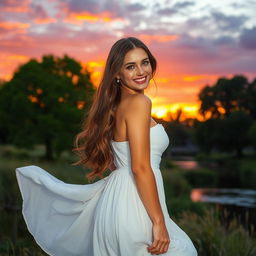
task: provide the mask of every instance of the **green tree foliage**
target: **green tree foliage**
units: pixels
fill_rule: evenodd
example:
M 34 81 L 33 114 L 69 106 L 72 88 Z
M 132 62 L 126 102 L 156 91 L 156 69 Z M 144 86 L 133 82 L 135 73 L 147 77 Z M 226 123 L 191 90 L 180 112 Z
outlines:
M 4 143 L 12 143 L 20 147 L 30 148 L 37 144 L 44 144 L 46 148 L 46 155 L 47 159 L 52 159 L 55 153 L 60 153 L 63 149 L 71 148 L 75 133 L 79 131 L 83 114 L 87 111 L 94 93 L 94 89 L 91 81 L 90 74 L 87 70 L 83 69 L 80 63 L 66 55 L 63 57 L 55 57 L 51 55 L 43 56 L 42 62 L 32 59 L 17 70 L 11 80 L 3 85 L 0 91 L 0 140 Z

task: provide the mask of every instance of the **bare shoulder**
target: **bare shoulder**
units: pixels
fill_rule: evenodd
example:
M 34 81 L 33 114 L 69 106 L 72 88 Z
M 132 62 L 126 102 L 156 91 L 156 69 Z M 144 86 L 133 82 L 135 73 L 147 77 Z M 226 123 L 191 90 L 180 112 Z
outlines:
M 151 108 L 152 104 L 150 98 L 143 94 L 134 94 L 136 95 L 131 95 L 127 100 L 127 102 L 125 112 L 125 121 L 128 128 L 129 124 L 134 124 L 138 127 L 140 123 L 144 123 L 144 125 L 147 125 L 150 121 L 151 115 Z M 146 129 L 146 126 L 145 127 L 142 129 Z
M 132 110 L 140 108 L 146 109 L 150 109 L 152 105 L 151 99 L 147 96 L 143 94 L 134 94 L 136 95 L 132 95 L 127 99 L 127 103 L 128 105 L 130 110 Z

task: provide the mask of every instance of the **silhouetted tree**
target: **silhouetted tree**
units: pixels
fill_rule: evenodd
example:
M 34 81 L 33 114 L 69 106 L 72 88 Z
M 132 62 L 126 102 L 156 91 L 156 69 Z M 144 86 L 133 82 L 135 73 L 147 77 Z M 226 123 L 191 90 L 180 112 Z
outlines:
M 243 103 L 244 108 L 248 109 L 249 112 L 251 116 L 255 121 L 256 119 L 256 79 L 255 79 L 248 85 L 247 96 L 247 101 L 246 99 Z
M 250 141 L 248 136 L 248 132 L 250 127 L 252 123 L 252 119 L 247 113 L 240 111 L 236 111 L 231 113 L 228 117 L 220 118 L 216 119 L 216 118 L 209 119 L 203 122 L 199 122 L 195 123 L 195 140 L 198 145 L 202 151 L 209 154 L 212 149 L 218 149 L 222 151 L 231 152 L 236 149 L 236 157 L 243 157 L 243 148 L 249 145 Z
M 248 134 L 248 135 L 250 142 L 250 143 L 256 150 L 256 122 L 255 120 L 249 129 Z
M 243 148 L 249 145 L 250 141 L 249 142 L 248 132 L 250 127 L 252 123 L 252 120 L 250 116 L 244 112 L 240 111 L 235 111 L 237 112 L 232 112 L 229 116 L 222 119 L 217 120 L 216 130 L 214 131 L 216 140 L 216 146 L 220 149 L 226 151 L 231 151 L 236 150 L 236 157 L 243 157 Z
M 0 130 L 3 134 L 0 139 L 4 142 L 12 143 L 18 146 L 23 147 L 32 148 L 35 144 L 42 143 L 46 146 L 46 155 L 47 159 L 52 159 L 54 152 L 58 153 L 72 146 L 73 137 L 80 127 L 83 113 L 86 112 L 91 102 L 94 91 L 89 72 L 81 67 L 80 63 L 66 55 L 63 57 L 56 57 L 49 55 L 43 57 L 41 62 L 32 59 L 17 70 L 11 80 L 5 83 L 0 91 Z
M 187 144 L 187 140 L 188 140 L 190 136 L 189 132 L 189 128 L 187 127 L 183 124 L 177 121 L 172 121 L 174 122 L 170 122 L 168 126 L 167 125 L 166 130 L 170 137 L 170 142 L 171 146 L 183 146 Z
M 249 111 L 246 104 L 248 100 L 248 93 L 249 93 L 248 89 L 249 85 L 246 77 L 242 76 L 235 76 L 230 79 L 224 78 L 220 78 L 214 86 L 210 86 L 208 85 L 203 88 L 199 94 L 199 98 L 201 102 L 201 107 L 200 105 L 199 113 L 206 117 L 206 113 L 210 113 L 209 118 L 218 118 L 222 116 L 229 116 L 232 111 L 239 111 L 241 110 L 247 112 Z
M 216 145 L 216 130 L 217 120 L 215 119 L 208 119 L 208 120 L 201 122 L 199 121 L 195 122 L 194 129 L 194 139 L 199 147 L 201 151 L 205 152 L 206 154 L 210 154 L 212 150 Z

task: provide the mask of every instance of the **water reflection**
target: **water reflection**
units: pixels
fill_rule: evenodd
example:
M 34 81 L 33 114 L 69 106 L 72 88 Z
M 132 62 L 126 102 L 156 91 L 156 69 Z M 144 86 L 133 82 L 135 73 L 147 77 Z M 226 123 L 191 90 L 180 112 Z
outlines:
M 221 204 L 226 205 L 231 205 L 244 207 L 251 208 L 256 208 L 256 190 L 244 189 L 221 189 L 217 188 L 213 189 L 207 188 L 205 189 L 193 189 L 190 196 L 192 201 L 195 202 L 204 202 Z
M 181 158 L 175 157 L 177 158 L 173 158 L 173 160 L 174 164 L 181 168 L 185 170 L 189 170 L 196 169 L 201 167 L 197 161 L 196 161 L 192 158 L 187 157 L 183 158 L 179 157 Z
M 175 164 L 183 169 L 188 170 L 194 169 L 198 168 L 198 166 L 197 162 L 193 161 L 176 161 L 178 160 L 174 161 Z

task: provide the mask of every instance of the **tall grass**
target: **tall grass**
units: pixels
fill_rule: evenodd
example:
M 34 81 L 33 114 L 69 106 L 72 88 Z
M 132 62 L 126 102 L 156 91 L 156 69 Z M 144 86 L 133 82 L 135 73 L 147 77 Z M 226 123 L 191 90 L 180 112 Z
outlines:
M 205 209 L 203 216 L 200 216 L 194 213 L 188 212 L 182 212 L 175 220 L 179 225 L 180 227 L 186 231 L 193 241 L 197 249 L 200 256 L 205 256 L 203 255 L 212 256 L 256 256 L 256 238 L 250 236 L 249 232 L 234 218 L 230 221 L 228 225 L 224 225 L 223 221 L 221 219 L 219 212 L 213 209 Z

